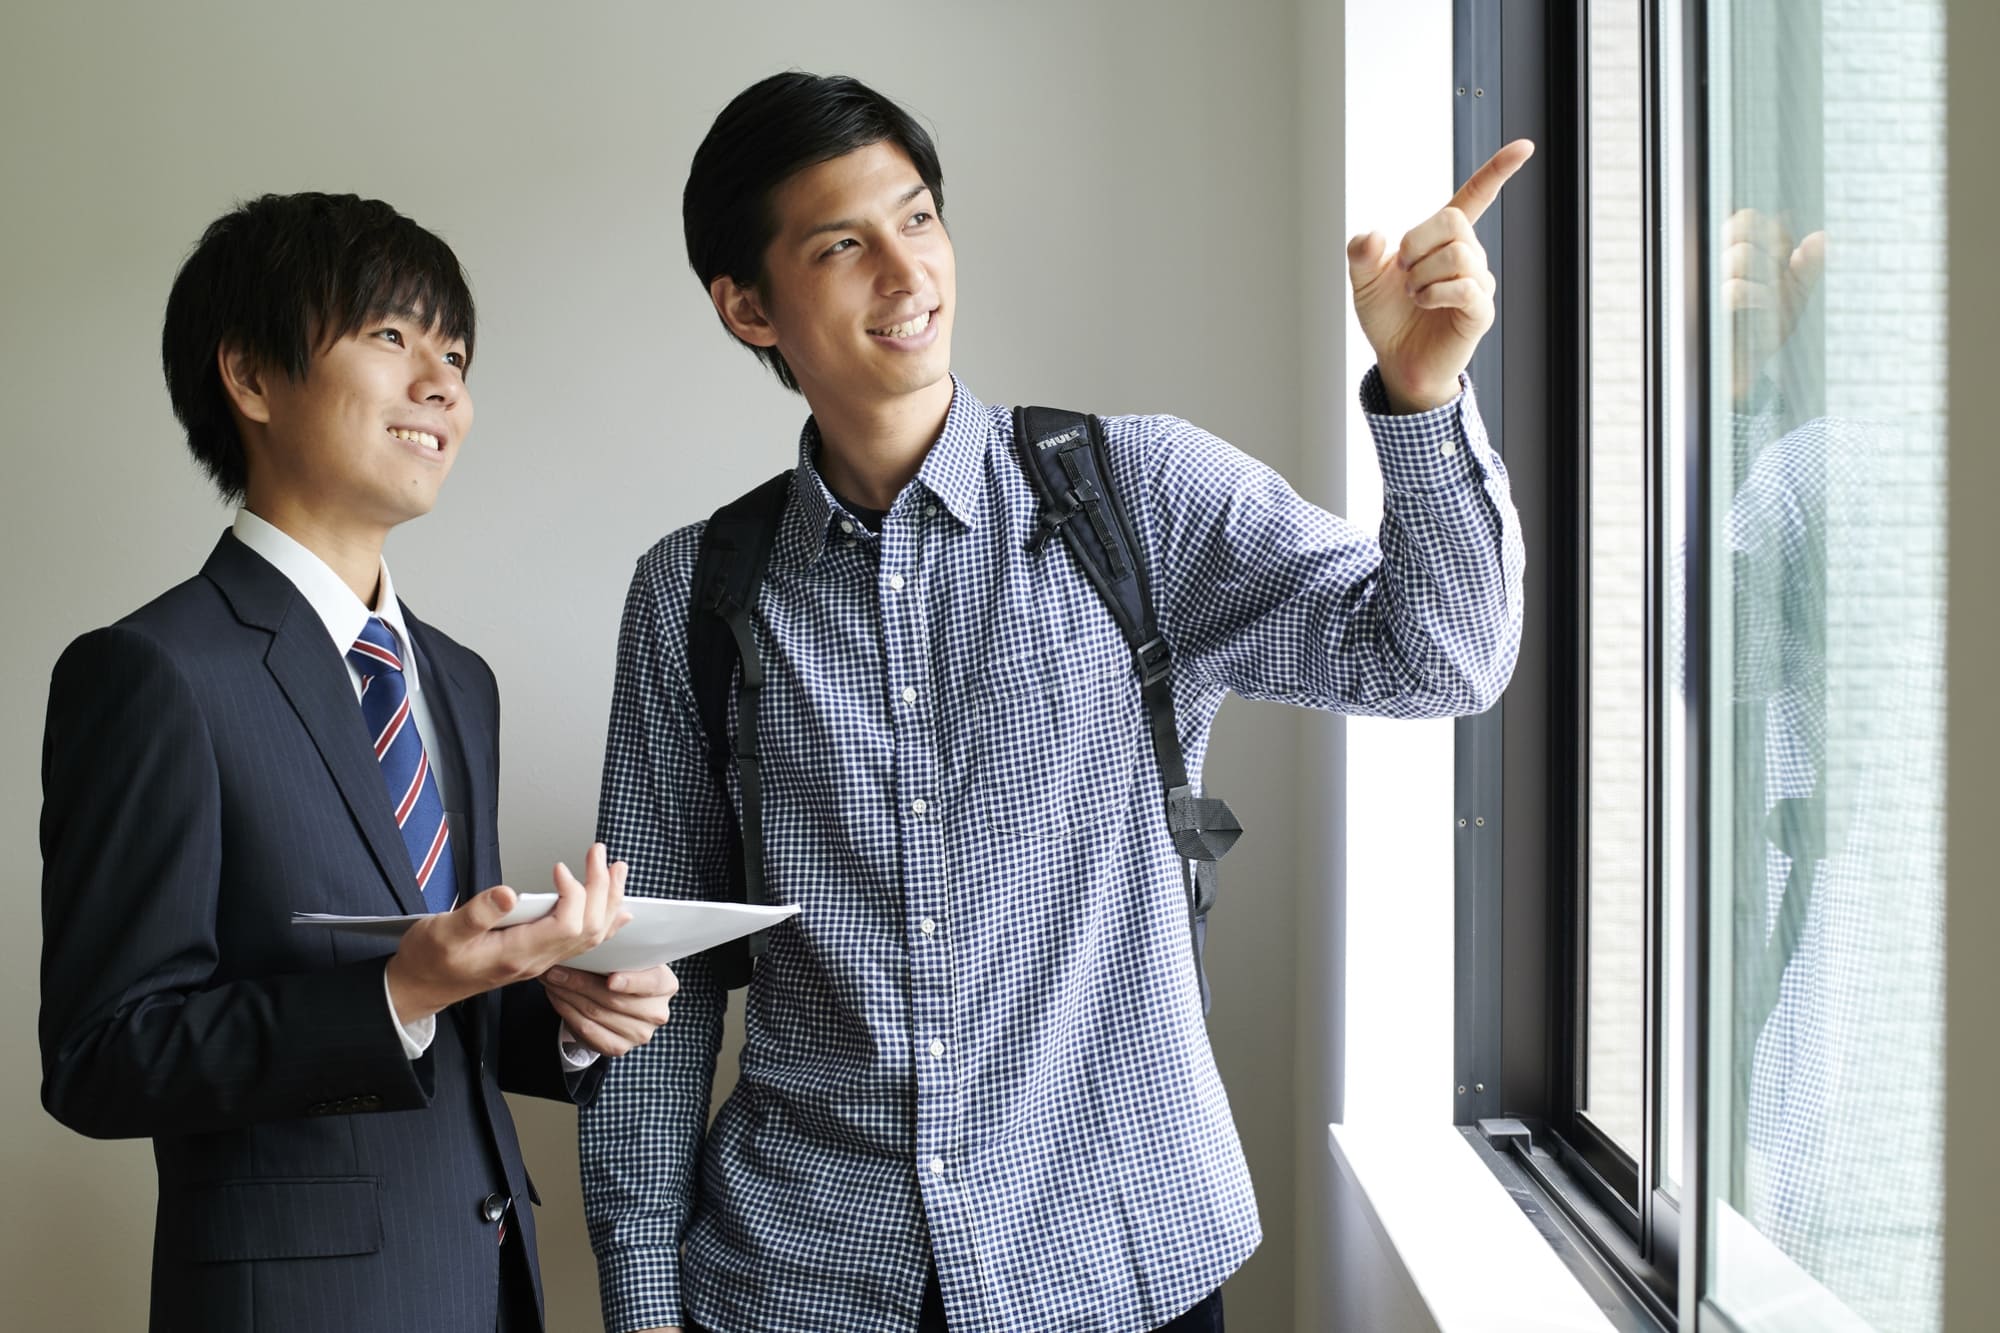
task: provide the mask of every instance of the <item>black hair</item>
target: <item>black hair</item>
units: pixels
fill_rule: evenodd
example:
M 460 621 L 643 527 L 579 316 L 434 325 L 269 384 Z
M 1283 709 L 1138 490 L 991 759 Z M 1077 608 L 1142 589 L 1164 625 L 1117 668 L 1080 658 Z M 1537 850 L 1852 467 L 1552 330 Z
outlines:
M 315 354 L 373 319 L 409 318 L 464 344 L 469 367 L 476 323 L 473 300 L 459 260 L 442 240 L 382 202 L 347 194 L 268 194 L 240 205 L 211 224 L 179 271 L 167 303 L 162 338 L 162 362 L 174 413 L 186 431 L 188 447 L 228 502 L 242 499 L 247 483 L 246 455 L 218 368 L 218 349 L 226 342 L 243 348 L 260 368 L 302 381 Z
M 878 142 L 893 142 L 908 155 L 931 196 L 939 220 L 944 212 L 941 169 L 932 136 L 902 106 L 852 78 L 791 71 L 768 77 L 738 94 L 720 113 L 694 155 L 683 196 L 683 220 L 689 263 L 706 290 L 721 275 L 761 291 L 765 275 L 765 254 L 779 227 L 771 202 L 775 189 L 798 171 Z M 787 388 L 798 391 L 798 383 L 777 348 L 751 347 Z

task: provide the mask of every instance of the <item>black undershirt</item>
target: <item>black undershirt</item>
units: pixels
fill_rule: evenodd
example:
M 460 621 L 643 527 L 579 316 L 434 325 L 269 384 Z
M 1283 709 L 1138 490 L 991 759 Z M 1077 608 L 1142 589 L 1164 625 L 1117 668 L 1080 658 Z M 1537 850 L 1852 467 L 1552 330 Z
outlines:
M 872 534 L 878 534 L 888 511 L 883 509 L 872 509 L 861 506 L 836 492 L 832 492 L 834 499 L 857 521 Z

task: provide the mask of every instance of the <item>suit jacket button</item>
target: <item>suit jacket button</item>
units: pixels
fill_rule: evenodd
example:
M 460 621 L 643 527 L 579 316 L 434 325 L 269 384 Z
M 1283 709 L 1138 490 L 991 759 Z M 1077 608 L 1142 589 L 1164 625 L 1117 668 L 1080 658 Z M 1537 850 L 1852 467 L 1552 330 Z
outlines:
M 505 1215 L 507 1204 L 506 1197 L 496 1192 L 488 1195 L 481 1201 L 480 1215 L 484 1221 L 490 1224 L 498 1223 Z

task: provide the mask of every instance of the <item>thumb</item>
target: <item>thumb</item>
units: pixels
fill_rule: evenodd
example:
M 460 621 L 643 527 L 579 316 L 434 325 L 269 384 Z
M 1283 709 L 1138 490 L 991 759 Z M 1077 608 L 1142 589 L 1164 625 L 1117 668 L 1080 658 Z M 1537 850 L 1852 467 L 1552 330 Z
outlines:
M 1826 255 L 1826 234 L 1823 229 L 1807 234 L 1792 253 L 1789 262 L 1789 269 L 1803 291 L 1809 292 L 1818 284 L 1824 270 Z
M 1372 231 L 1352 237 L 1346 249 L 1351 282 L 1357 292 L 1362 291 L 1379 277 L 1388 264 L 1390 254 L 1386 239 L 1381 233 Z
M 518 900 L 516 892 L 507 885 L 496 885 L 474 896 L 451 914 L 473 932 L 481 932 L 493 929 L 513 910 Z

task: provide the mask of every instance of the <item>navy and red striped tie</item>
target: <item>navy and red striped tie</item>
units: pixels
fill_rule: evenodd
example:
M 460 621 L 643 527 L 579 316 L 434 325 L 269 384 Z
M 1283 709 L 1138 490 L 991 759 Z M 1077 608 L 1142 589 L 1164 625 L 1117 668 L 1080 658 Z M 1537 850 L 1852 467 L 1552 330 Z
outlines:
M 380 617 L 370 617 L 346 658 L 362 674 L 361 710 L 386 782 L 391 804 L 424 901 L 431 911 L 448 911 L 456 897 L 456 879 L 447 822 L 437 786 L 414 719 L 395 636 Z

